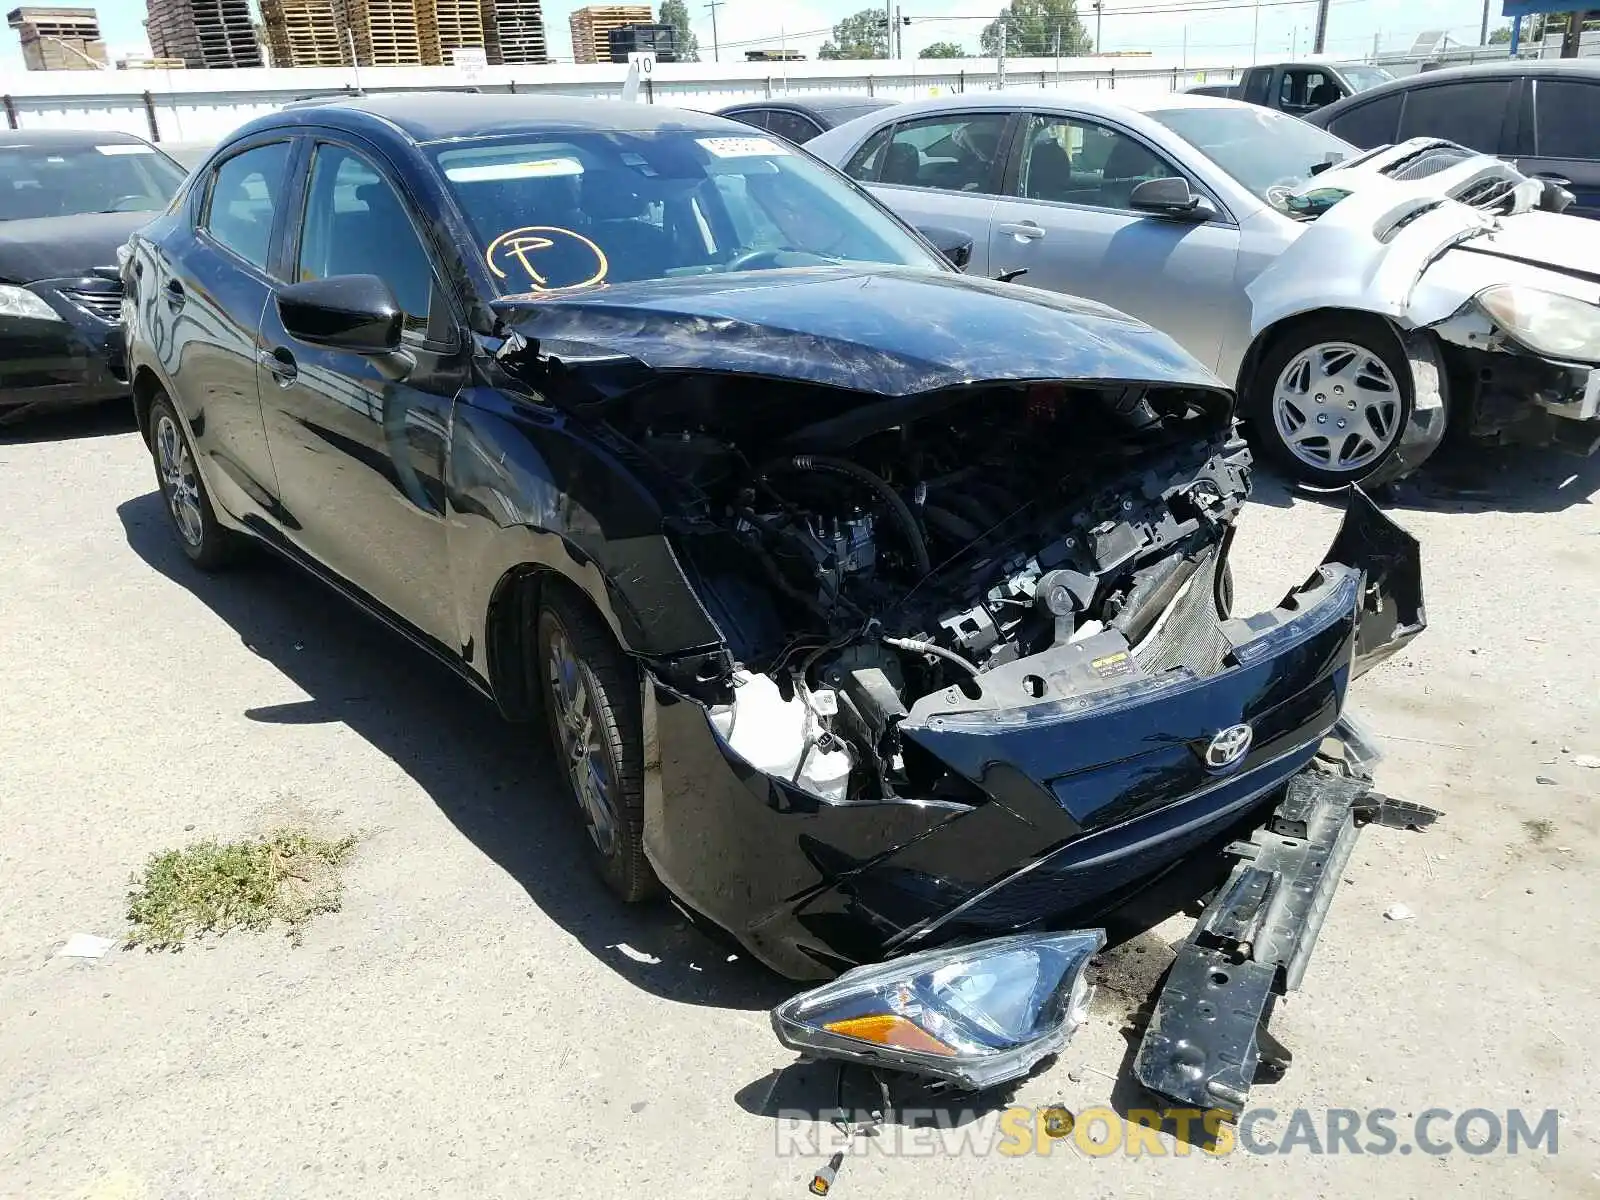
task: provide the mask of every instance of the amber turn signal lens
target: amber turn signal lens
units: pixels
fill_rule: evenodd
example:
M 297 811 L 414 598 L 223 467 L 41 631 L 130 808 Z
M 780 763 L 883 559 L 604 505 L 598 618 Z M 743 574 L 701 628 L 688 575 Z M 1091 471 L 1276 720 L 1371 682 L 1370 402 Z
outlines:
M 876 1014 L 833 1022 L 824 1026 L 826 1031 L 885 1046 L 943 1056 L 955 1056 L 956 1051 L 902 1016 L 891 1014 Z

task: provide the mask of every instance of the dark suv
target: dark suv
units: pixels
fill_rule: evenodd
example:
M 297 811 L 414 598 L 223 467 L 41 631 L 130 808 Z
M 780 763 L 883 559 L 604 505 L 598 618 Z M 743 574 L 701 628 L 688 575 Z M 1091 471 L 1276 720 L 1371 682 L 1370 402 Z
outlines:
M 1600 64 L 1593 60 L 1551 60 L 1484 64 L 1430 72 L 1387 83 L 1312 113 L 1305 119 L 1364 149 L 1423 135 L 1449 139 L 1476 150 L 1512 160 L 1523 173 L 1555 182 L 1577 197 L 1567 213 L 1600 219 Z

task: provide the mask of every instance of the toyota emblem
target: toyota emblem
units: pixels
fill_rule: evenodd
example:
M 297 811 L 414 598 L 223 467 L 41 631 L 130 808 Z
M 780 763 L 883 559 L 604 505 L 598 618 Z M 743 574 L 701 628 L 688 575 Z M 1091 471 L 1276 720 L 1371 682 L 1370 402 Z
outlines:
M 1226 772 L 1239 765 L 1248 753 L 1253 740 L 1253 732 L 1249 724 L 1238 724 L 1219 731 L 1211 740 L 1206 749 L 1204 758 L 1207 769 L 1215 773 Z

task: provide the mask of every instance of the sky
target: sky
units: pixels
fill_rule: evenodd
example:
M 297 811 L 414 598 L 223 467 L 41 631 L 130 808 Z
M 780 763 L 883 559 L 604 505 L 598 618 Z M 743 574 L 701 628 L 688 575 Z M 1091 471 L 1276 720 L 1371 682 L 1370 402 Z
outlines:
M 1213 62 L 1220 56 L 1247 65 L 1253 57 L 1275 59 L 1309 51 L 1317 0 L 1262 0 L 1258 11 L 1249 0 L 1106 0 L 1101 21 L 1103 50 L 1141 49 L 1178 56 L 1186 49 Z M 1483 0 L 1331 0 L 1327 48 L 1329 56 L 1355 58 L 1372 51 L 1375 37 L 1383 50 L 1404 51 L 1423 30 L 1446 30 L 1454 42 L 1477 44 Z M 775 5 L 766 0 L 724 0 L 717 9 L 717 37 L 728 61 L 742 61 L 744 48 L 787 45 L 813 58 L 834 22 L 862 8 L 864 0 L 805 0 Z M 953 40 L 976 55 L 980 30 L 1002 6 L 1002 0 L 900 0 L 902 15 L 913 17 L 903 33 L 906 57 L 935 41 Z M 97 8 L 110 57 L 149 52 L 142 24 L 145 14 L 144 0 L 75 0 Z M 571 60 L 567 13 L 589 0 L 546 0 L 546 29 L 553 55 Z M 712 58 L 712 21 L 703 0 L 686 0 L 704 61 Z M 0 77 L 22 66 L 15 32 L 0 26 Z M 1088 0 L 1078 0 L 1088 30 L 1094 36 L 1094 16 Z M 1492 0 L 1491 28 L 1499 24 L 1500 0 Z

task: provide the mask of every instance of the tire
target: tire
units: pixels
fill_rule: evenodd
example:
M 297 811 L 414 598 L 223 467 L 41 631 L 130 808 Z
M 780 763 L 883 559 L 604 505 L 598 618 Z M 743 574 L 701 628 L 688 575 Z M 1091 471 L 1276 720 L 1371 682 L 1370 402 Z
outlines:
M 184 428 L 167 396 L 158 392 L 152 403 L 150 414 L 150 448 L 161 493 L 180 546 L 191 562 L 206 572 L 224 567 L 236 559 L 243 544 L 243 537 L 219 524 Z
M 643 851 L 643 739 L 638 671 L 617 646 L 609 630 L 581 599 L 559 584 L 546 587 L 537 622 L 538 679 L 553 751 L 566 774 L 568 787 L 584 823 L 593 864 L 608 887 L 627 903 L 638 902 L 661 890 Z
M 1392 481 L 1404 469 L 1396 454 L 1413 412 L 1414 392 L 1410 366 L 1392 330 L 1379 317 L 1347 313 L 1321 316 L 1293 327 L 1270 345 L 1244 389 L 1244 412 L 1254 448 L 1290 479 L 1313 489 L 1332 489 L 1355 483 L 1375 486 Z

